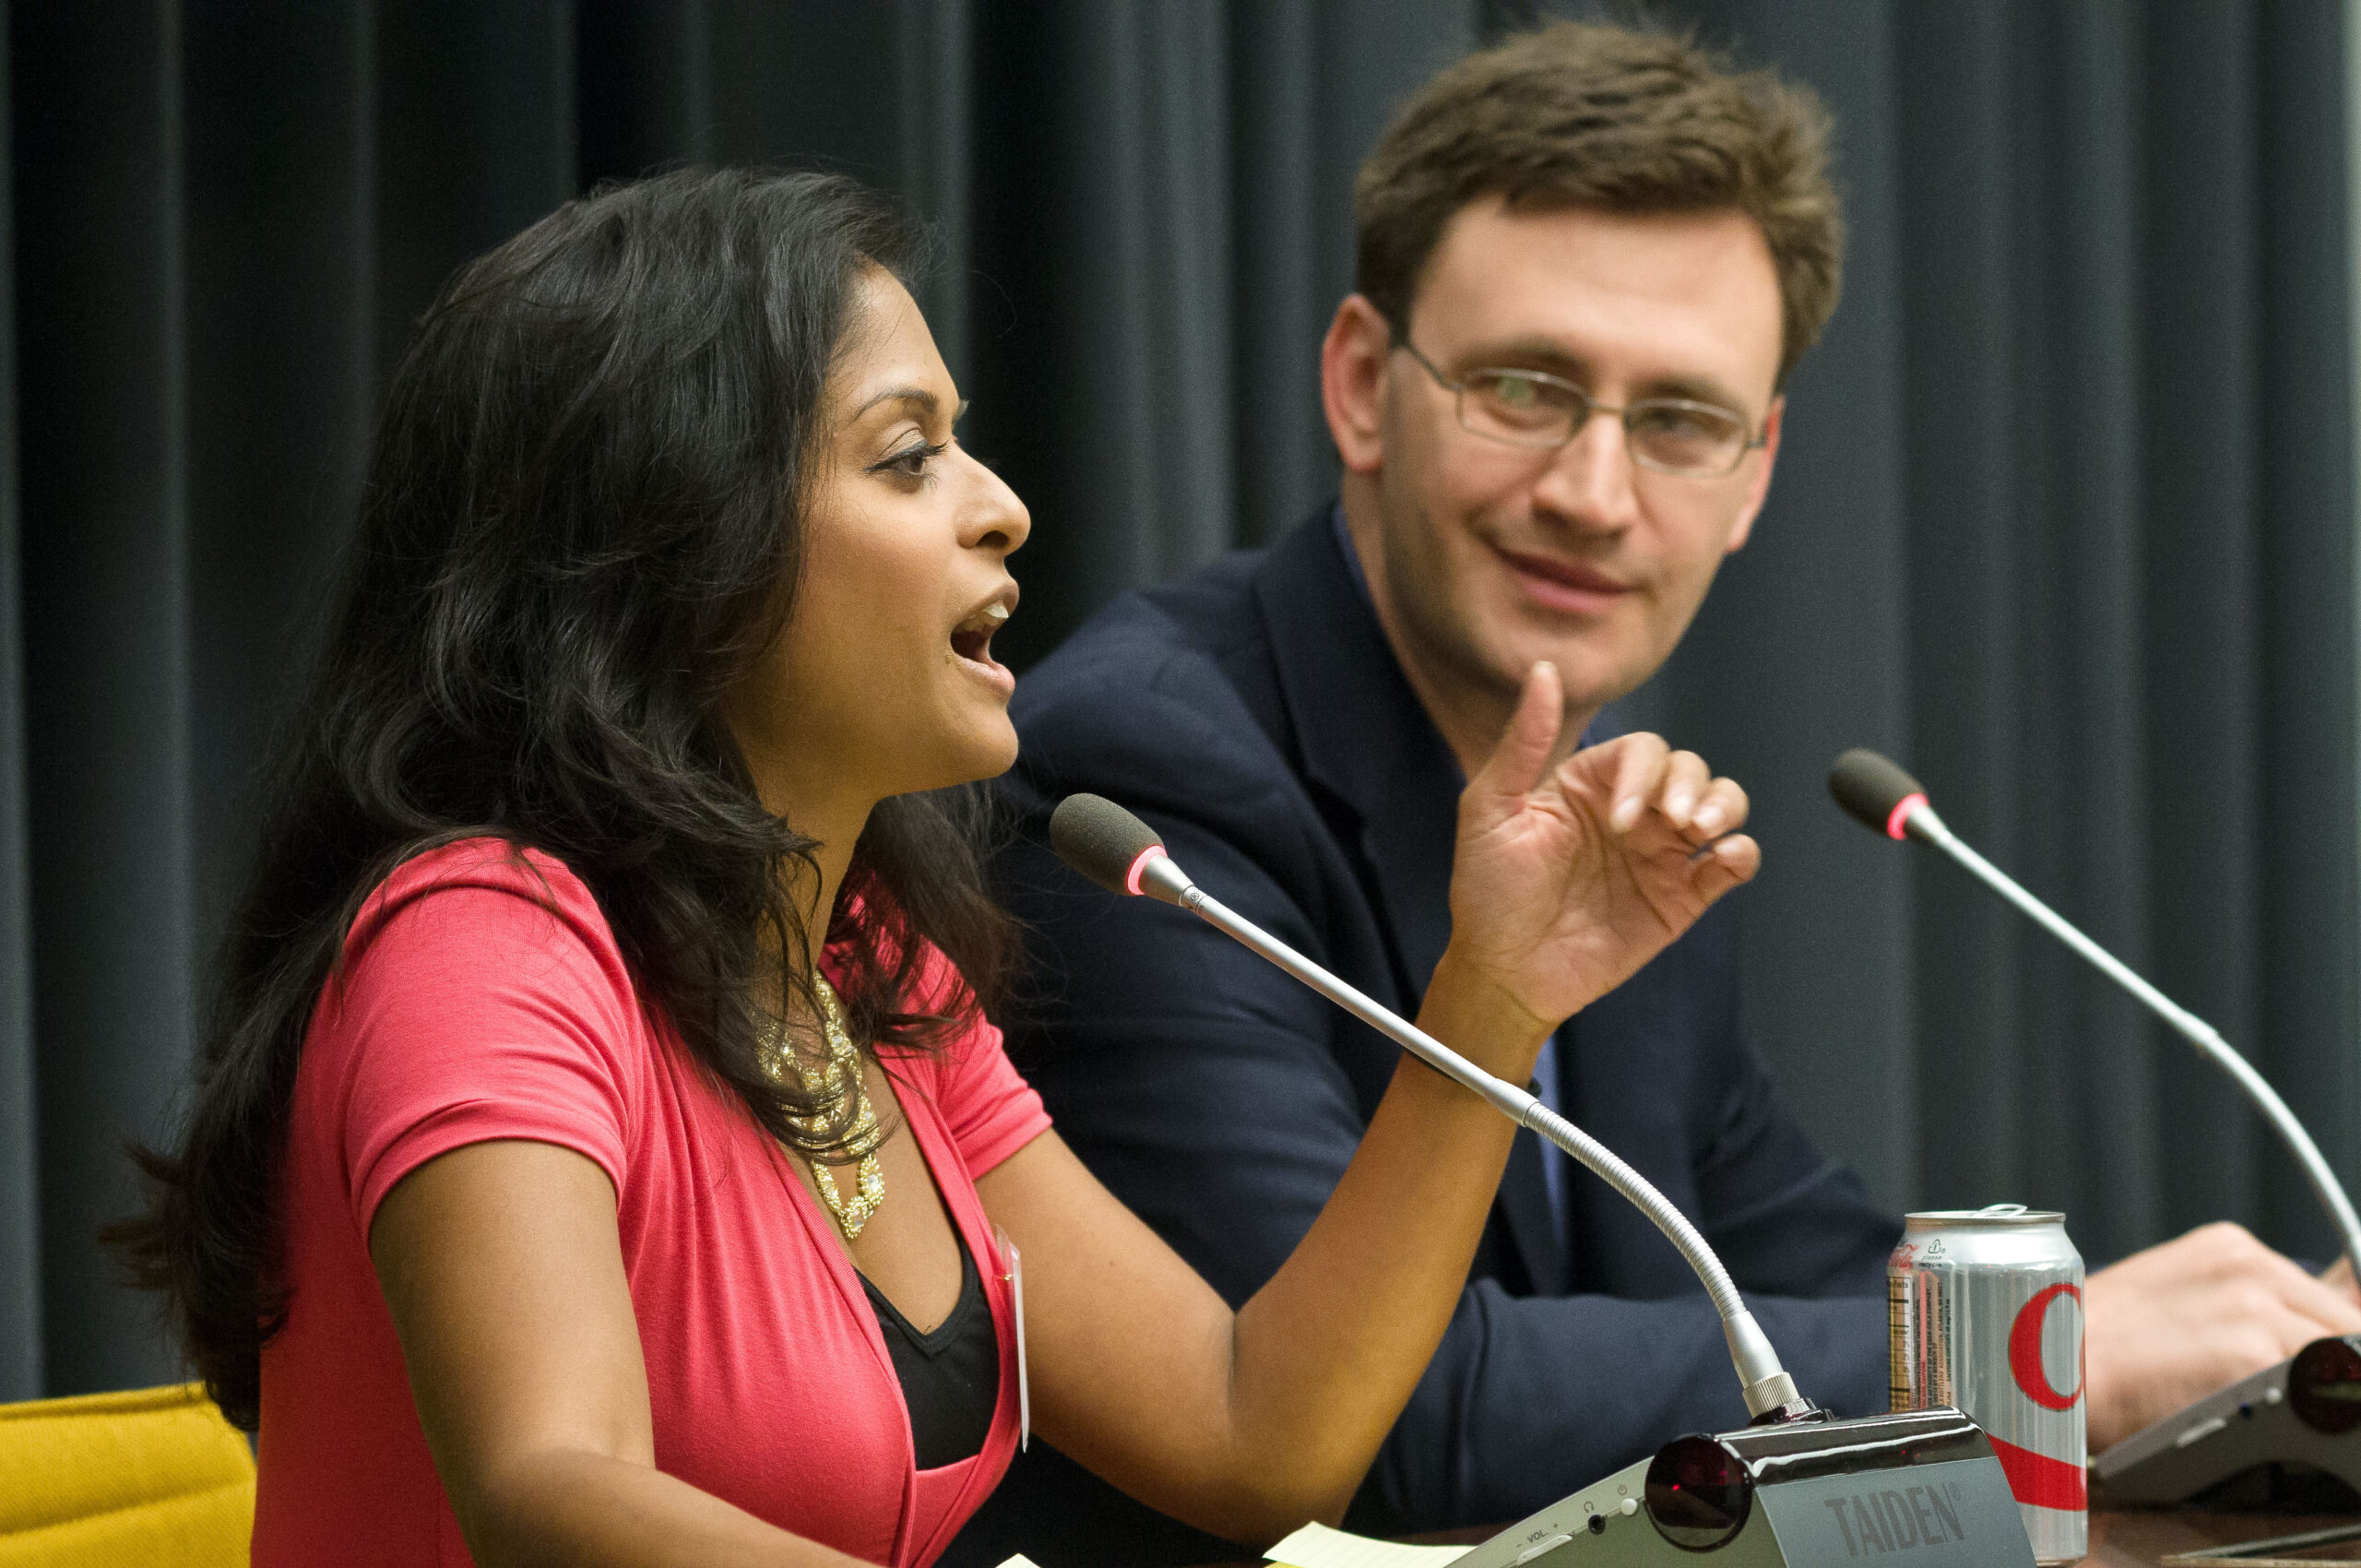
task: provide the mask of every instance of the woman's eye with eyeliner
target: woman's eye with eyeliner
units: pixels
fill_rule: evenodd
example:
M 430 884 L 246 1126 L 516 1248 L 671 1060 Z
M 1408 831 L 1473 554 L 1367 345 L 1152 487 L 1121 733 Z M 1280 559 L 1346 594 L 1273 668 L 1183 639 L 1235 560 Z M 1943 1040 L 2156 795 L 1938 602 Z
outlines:
M 889 472 L 909 479 L 924 478 L 928 463 L 946 450 L 947 444 L 918 443 L 903 448 L 873 466 L 873 470 Z

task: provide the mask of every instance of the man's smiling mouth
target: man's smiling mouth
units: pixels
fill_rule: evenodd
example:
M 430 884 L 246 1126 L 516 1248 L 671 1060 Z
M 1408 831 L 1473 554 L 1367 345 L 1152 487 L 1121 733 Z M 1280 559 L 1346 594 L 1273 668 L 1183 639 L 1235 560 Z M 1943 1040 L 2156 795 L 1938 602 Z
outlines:
M 1511 568 L 1529 599 L 1545 608 L 1574 614 L 1599 612 L 1635 591 L 1632 586 L 1595 567 L 1578 562 L 1493 546 L 1494 552 Z

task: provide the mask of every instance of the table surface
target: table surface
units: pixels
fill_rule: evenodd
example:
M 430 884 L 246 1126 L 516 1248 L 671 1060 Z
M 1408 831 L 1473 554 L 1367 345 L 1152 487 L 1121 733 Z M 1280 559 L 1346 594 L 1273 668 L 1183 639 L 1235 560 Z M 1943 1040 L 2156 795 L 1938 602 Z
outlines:
M 2351 1517 L 2260 1513 L 2213 1514 L 2180 1510 L 2095 1510 L 2090 1516 L 2090 1554 L 2082 1561 L 2092 1568 L 2154 1568 L 2165 1557 L 2203 1548 L 2292 1535 L 2355 1521 Z M 1420 1541 L 1440 1544 L 1476 1543 L 1489 1537 L 1491 1530 L 1466 1530 L 1415 1538 Z M 1268 1568 L 1267 1564 L 1240 1562 L 1214 1568 Z M 2361 1560 L 2361 1549 L 2350 1543 L 2342 1549 Z

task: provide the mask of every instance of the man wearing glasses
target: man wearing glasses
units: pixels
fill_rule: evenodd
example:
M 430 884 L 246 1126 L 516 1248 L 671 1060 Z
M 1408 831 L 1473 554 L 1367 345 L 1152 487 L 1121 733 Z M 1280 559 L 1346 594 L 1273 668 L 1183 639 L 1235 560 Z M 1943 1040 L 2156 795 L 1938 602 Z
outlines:
M 1767 76 L 1739 77 L 1677 38 L 1565 23 L 1462 61 L 1410 100 L 1360 171 L 1357 292 L 1341 304 L 1322 349 L 1323 407 L 1343 465 L 1340 501 L 1274 545 L 1111 606 L 1021 683 L 1014 706 L 1024 750 L 1008 789 L 1029 831 L 1001 861 L 1001 890 L 1027 923 L 1040 1003 L 1011 1024 L 1011 1046 L 1074 1149 L 1235 1303 L 1276 1270 L 1341 1176 L 1397 1058 L 1394 1047 L 1217 933 L 1146 899 L 1111 902 L 1059 869 L 1039 846 L 1040 819 L 1064 793 L 1087 789 L 1131 804 L 1222 900 L 1408 1016 L 1446 942 L 1456 793 L 1491 753 L 1535 665 L 1551 664 L 1564 694 L 1563 747 L 1664 661 L 1762 505 L 1779 445 L 1783 382 L 1835 305 L 1841 233 L 1821 111 L 1808 92 Z M 1512 1520 L 1687 1431 L 1746 1420 L 1713 1309 L 1672 1249 L 1622 1200 L 1523 1133 L 1456 1319 L 1356 1503 L 1350 1523 L 1393 1534 Z M 1566 1023 L 1542 1057 L 1536 1090 L 1644 1173 L 1706 1232 L 1803 1389 L 1847 1415 L 1886 1407 L 1885 1260 L 1900 1228 L 1809 1143 L 1739 1030 L 1733 912 L 1719 907 L 1626 984 Z M 2322 1334 L 2361 1330 L 2361 1306 L 2227 1226 L 2199 1232 L 2093 1276 L 2086 1289 L 2089 1421 L 2094 1449 Z M 1212 1561 L 1221 1545 L 1146 1511 L 1038 1446 L 1012 1474 L 957 1560 L 1018 1547 L 1051 1562 L 1097 1544 L 1129 1562 Z

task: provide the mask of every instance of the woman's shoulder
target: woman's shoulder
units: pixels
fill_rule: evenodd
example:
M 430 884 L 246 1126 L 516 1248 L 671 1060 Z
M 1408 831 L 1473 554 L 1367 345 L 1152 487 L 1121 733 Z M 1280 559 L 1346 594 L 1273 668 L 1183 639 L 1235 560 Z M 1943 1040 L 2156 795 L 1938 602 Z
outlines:
M 409 1170 L 463 1143 L 521 1138 L 571 1147 L 599 1164 L 623 1192 L 646 1123 L 649 1075 L 660 1055 L 613 939 L 587 885 L 557 858 L 497 837 L 473 837 L 430 848 L 395 865 L 362 899 L 339 966 L 324 987 L 307 1034 L 298 1082 L 298 1113 L 314 1127 L 314 1159 L 330 1159 L 364 1234 L 377 1203 Z
M 504 929 L 545 931 L 552 919 L 601 946 L 612 946 L 613 935 L 594 895 L 575 873 L 555 855 L 506 838 L 481 835 L 431 847 L 405 859 L 385 874 L 360 904 L 347 938 L 348 956 L 383 932 L 387 926 L 429 906 L 438 921 L 477 929 L 489 938 Z
M 510 838 L 487 834 L 464 837 L 431 846 L 407 857 L 387 872 L 373 891 L 372 901 L 397 900 L 446 887 L 475 886 L 499 891 L 524 892 L 545 902 L 575 896 L 589 903 L 588 887 L 563 860 L 544 850 Z
M 561 859 L 505 838 L 482 836 L 436 845 L 401 861 L 367 893 L 349 928 L 338 971 L 347 986 L 366 976 L 380 985 L 431 976 L 443 989 L 469 976 L 500 988 L 596 992 L 633 1012 L 634 986 L 614 934 L 591 889 Z

